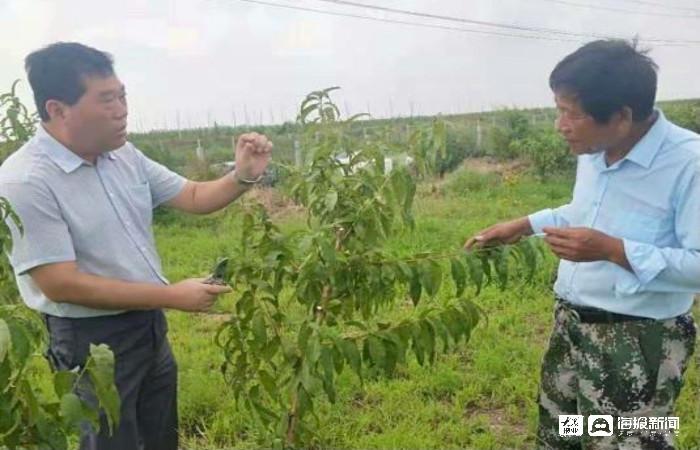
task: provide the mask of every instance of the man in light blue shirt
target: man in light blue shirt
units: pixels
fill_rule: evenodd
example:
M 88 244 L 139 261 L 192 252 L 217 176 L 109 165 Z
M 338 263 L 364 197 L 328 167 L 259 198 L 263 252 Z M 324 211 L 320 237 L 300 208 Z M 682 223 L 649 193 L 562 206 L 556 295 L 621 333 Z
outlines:
M 596 41 L 584 46 L 560 62 L 549 77 L 558 111 L 557 128 L 578 158 L 576 182 L 571 203 L 487 228 L 468 241 L 466 247 L 511 243 L 531 234 L 543 234 L 545 242 L 561 260 L 554 289 L 557 297 L 554 329 L 542 367 L 539 401 L 540 406 L 539 445 L 545 448 L 615 448 L 623 442 L 631 448 L 672 448 L 672 433 L 655 435 L 641 432 L 624 437 L 616 433 L 607 437 L 562 437 L 559 433 L 559 415 L 610 415 L 615 418 L 672 416 L 674 403 L 680 391 L 683 373 L 694 348 L 696 329 L 690 310 L 695 292 L 700 292 L 700 136 L 670 123 L 661 111 L 653 109 L 656 91 L 656 65 L 642 52 L 622 41 Z
M 162 204 L 192 213 L 203 214 L 222 209 L 250 188 L 264 171 L 270 159 L 272 145 L 264 136 L 253 133 L 239 137 L 235 152 L 237 170 L 215 181 L 191 182 L 149 159 L 126 140 L 127 110 L 125 87 L 114 73 L 111 55 L 77 43 L 56 43 L 27 56 L 26 68 L 41 121 L 35 136 L 0 166 L 0 197 L 6 197 L 21 219 L 24 234 L 11 223 L 13 245 L 9 256 L 24 303 L 43 314 L 49 333 L 48 359 L 56 369 L 70 370 L 85 364 L 90 343 L 107 343 L 115 354 L 115 383 L 121 399 L 121 419 L 113 435 L 109 437 L 103 414 L 101 431 L 84 428 L 80 449 L 115 449 L 174 450 L 178 448 L 177 409 L 177 369 L 167 338 L 164 308 L 192 311 L 205 310 L 230 287 L 211 285 L 200 279 L 189 279 L 170 285 L 164 277 L 151 230 L 152 209 Z M 85 401 L 96 402 L 88 386 L 81 385 L 77 392 Z

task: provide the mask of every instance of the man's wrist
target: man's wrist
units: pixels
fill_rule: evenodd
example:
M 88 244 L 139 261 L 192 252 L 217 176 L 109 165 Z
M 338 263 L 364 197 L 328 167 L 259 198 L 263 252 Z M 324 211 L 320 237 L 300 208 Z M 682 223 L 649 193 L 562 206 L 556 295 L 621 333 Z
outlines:
M 155 307 L 163 309 L 173 309 L 177 301 L 176 298 L 177 291 L 173 284 L 169 284 L 162 287 L 164 288 L 159 293 L 157 301 L 155 303 Z
M 240 176 L 236 170 L 231 172 L 231 176 L 235 183 L 241 187 L 248 189 L 260 182 L 263 176 L 261 175 L 255 179 L 251 179 Z
M 611 237 L 608 239 L 610 239 L 607 251 L 607 260 L 624 268 L 629 269 L 630 266 L 625 253 L 624 244 L 624 240 Z
M 532 234 L 533 234 L 533 229 L 529 219 L 527 216 L 521 218 L 516 220 L 517 225 L 520 236 L 528 236 Z

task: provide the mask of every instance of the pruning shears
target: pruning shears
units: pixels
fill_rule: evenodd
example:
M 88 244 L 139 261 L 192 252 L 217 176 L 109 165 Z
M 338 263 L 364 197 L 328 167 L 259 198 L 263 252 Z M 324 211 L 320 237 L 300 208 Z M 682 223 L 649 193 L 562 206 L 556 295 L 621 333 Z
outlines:
M 228 273 L 228 268 L 229 258 L 220 258 L 215 265 L 211 274 L 204 282 L 205 284 L 225 285 L 227 284 L 226 280 Z

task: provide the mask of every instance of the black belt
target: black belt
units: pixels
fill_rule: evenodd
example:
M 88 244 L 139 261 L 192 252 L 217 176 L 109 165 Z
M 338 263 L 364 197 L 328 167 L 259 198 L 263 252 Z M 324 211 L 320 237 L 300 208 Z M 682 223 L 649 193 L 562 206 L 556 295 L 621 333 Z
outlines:
M 581 323 L 615 323 L 633 321 L 650 321 L 655 319 L 644 317 L 634 316 L 616 313 L 592 307 L 575 305 L 563 299 L 557 297 L 556 299 L 559 304 L 566 308 L 576 312 L 579 318 Z

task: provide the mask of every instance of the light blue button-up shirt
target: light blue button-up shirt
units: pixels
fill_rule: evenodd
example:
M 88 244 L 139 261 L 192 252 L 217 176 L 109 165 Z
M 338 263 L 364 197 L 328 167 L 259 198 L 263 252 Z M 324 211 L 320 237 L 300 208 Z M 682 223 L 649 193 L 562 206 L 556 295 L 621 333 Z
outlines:
M 27 272 L 33 268 L 50 263 L 75 261 L 80 271 L 125 281 L 164 284 L 168 282 L 163 275 L 152 232 L 152 208 L 177 196 L 187 180 L 146 157 L 130 143 L 116 150 L 100 155 L 94 165 L 84 160 L 57 141 L 39 125 L 37 135 L 0 165 L 0 197 L 6 197 L 21 219 L 25 232 L 21 236 L 12 225 L 13 245 L 9 256 L 16 276 L 20 294 L 28 306 L 43 313 L 64 317 L 87 317 L 114 314 L 122 311 L 89 308 L 64 302 L 53 302 L 44 295 Z
M 544 227 L 589 227 L 623 240 L 626 256 L 633 270 L 629 271 L 613 263 L 605 261 L 581 262 L 561 261 L 554 289 L 559 296 L 575 304 L 594 307 L 617 313 L 659 319 L 671 318 L 687 312 L 691 307 L 694 293 L 700 292 L 700 136 L 670 123 L 659 110 L 658 119 L 646 134 L 623 159 L 608 167 L 603 152 L 579 157 L 572 203 L 555 209 L 545 209 L 529 216 L 534 233 L 541 233 Z

